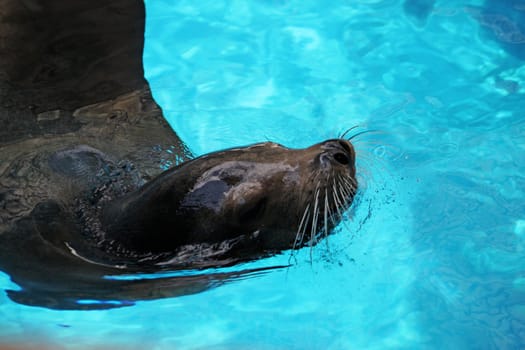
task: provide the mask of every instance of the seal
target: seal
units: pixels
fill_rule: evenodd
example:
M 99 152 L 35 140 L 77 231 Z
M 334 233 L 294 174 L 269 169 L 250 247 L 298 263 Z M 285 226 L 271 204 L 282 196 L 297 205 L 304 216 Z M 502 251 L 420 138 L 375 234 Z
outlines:
M 20 303 L 58 309 L 97 309 L 132 305 L 134 301 L 169 297 L 199 292 L 239 278 L 261 273 L 266 269 L 209 272 L 198 274 L 200 268 L 225 266 L 316 243 L 331 232 L 352 200 L 357 188 L 355 177 L 355 151 L 347 138 L 329 140 L 304 149 L 290 149 L 270 142 L 222 151 L 195 158 L 167 123 L 152 96 L 142 66 L 145 14 L 143 0 L 116 0 L 109 5 L 103 0 L 85 2 L 0 0 L 0 126 L 0 269 L 20 288 L 5 290 L 11 299 Z M 168 270 L 171 275 L 143 278 L 144 273 L 154 273 Z
M 259 271 L 246 271 L 131 281 L 106 277 L 165 270 L 172 271 L 226 266 L 271 255 L 286 249 L 297 249 L 306 245 L 312 246 L 331 233 L 354 198 L 357 189 L 354 148 L 346 139 L 328 140 L 303 149 L 291 149 L 275 143 L 268 142 L 211 153 L 182 163 L 150 178 L 148 162 L 136 163 L 95 147 L 105 143 L 97 143 L 63 146 L 67 138 L 58 136 L 44 140 L 36 139 L 5 147 L 5 154 L 13 157 L 0 168 L 0 198 L 2 202 L 0 245 L 0 265 L 23 289 L 19 291 L 9 291 L 8 295 L 17 302 L 60 309 L 84 309 L 118 307 L 132 305 L 131 301 L 195 293 Z M 112 301 L 87 305 L 77 300 L 103 300 L 108 298 Z
M 174 257 L 191 255 L 191 261 L 214 259 L 242 260 L 272 254 L 282 250 L 302 247 L 306 244 L 314 245 L 338 223 L 342 214 L 352 202 L 357 189 L 355 173 L 355 152 L 351 143 L 344 139 L 333 139 L 302 149 L 291 149 L 275 143 L 268 142 L 207 154 L 168 170 L 139 188 L 117 198 L 103 183 L 105 194 L 96 188 L 100 201 L 94 201 L 92 195 L 83 195 L 76 212 L 80 215 L 85 235 L 96 240 L 96 244 L 123 257 L 148 257 L 160 254 Z M 70 158 L 62 158 L 54 167 L 64 162 L 71 164 Z M 96 153 L 92 153 L 92 158 L 102 158 Z M 179 258 L 179 263 L 189 263 Z
M 172 266 L 219 266 L 270 255 L 288 249 L 297 249 L 307 244 L 313 246 L 337 224 L 352 201 L 357 189 L 354 148 L 347 139 L 332 139 L 301 149 L 291 149 L 275 143 L 268 142 L 211 153 L 182 163 L 163 172 L 149 181 L 139 165 L 106 153 L 90 145 L 78 145 L 49 152 L 50 145 L 41 148 L 23 162 L 32 166 L 20 171 L 20 158 L 4 171 L 0 184 L 5 184 L 14 174 L 21 184 L 26 184 L 25 179 L 33 179 L 35 187 L 19 187 L 34 206 L 26 209 L 27 214 L 17 217 L 4 213 L 4 222 L 10 221 L 8 230 L 17 231 L 17 221 L 25 217 L 31 221 L 37 234 L 58 248 L 85 259 L 102 264 L 125 266 L 163 264 Z M 14 207 L 22 199 L 13 194 L 22 192 L 12 188 L 3 191 L 5 205 Z M 42 192 L 42 187 L 51 190 Z

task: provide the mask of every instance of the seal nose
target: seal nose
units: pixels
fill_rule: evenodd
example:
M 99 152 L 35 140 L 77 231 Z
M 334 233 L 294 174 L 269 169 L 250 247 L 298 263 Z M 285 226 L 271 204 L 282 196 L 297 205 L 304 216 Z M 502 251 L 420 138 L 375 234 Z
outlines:
M 340 164 L 345 165 L 349 164 L 350 162 L 349 158 L 343 153 L 335 153 L 334 155 L 334 159 L 340 163 Z
M 329 156 L 334 160 L 340 164 L 344 165 L 348 165 L 354 162 L 355 154 L 353 150 L 353 146 L 351 145 L 349 141 L 342 139 L 337 139 L 333 140 L 329 140 L 324 143 L 322 148 L 325 150 L 325 154 Z

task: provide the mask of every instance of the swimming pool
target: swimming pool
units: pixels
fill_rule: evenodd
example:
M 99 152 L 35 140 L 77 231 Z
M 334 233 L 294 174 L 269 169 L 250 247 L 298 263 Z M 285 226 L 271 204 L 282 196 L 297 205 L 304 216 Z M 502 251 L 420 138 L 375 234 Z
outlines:
M 85 312 L 51 310 L 18 305 L 0 294 L 1 338 L 13 343 L 83 348 L 117 345 L 123 348 L 194 349 L 378 349 L 390 348 L 522 349 L 525 337 L 525 207 L 524 203 L 525 125 L 524 107 L 525 7 L 521 1 L 479 1 L 383 0 L 339 1 L 329 4 L 313 1 L 173 1 L 147 0 L 145 70 L 155 97 L 174 129 L 196 155 L 222 148 L 270 139 L 290 147 L 301 147 L 335 136 L 355 125 L 372 132 L 356 138 L 362 192 L 345 225 L 325 244 L 296 253 L 291 267 L 235 281 L 198 294 L 143 302 L 128 308 Z M 241 268 L 274 266 L 289 262 L 290 252 L 246 265 Z M 6 274 L 0 274 L 2 289 L 16 289 Z

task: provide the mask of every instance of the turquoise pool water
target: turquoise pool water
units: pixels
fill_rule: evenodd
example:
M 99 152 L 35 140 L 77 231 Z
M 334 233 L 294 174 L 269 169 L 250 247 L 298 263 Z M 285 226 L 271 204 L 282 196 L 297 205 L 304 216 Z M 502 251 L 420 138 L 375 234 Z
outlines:
M 0 340 L 15 344 L 66 348 L 185 349 L 519 349 L 525 347 L 525 159 L 525 2 L 516 0 L 454 1 L 413 0 L 299 1 L 178 1 L 148 0 L 144 67 L 154 95 L 173 127 L 195 154 L 271 139 L 290 147 L 301 147 L 335 136 L 352 126 L 378 131 L 355 138 L 362 191 L 349 217 L 327 243 L 297 252 L 291 267 L 245 278 L 194 295 L 142 302 L 127 308 L 98 311 L 56 311 L 17 305 L 0 293 Z M 281 255 L 236 267 L 240 269 L 276 266 L 290 261 L 290 251 Z M 16 289 L 6 274 L 0 274 L 2 289 Z

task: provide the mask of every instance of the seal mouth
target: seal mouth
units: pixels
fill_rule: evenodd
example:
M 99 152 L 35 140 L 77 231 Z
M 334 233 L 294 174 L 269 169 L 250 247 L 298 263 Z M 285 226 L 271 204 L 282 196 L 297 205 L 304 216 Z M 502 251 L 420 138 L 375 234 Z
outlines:
M 313 247 L 322 239 L 328 236 L 330 232 L 342 219 L 345 211 L 349 208 L 357 191 L 358 185 L 355 176 L 355 150 L 349 141 L 344 139 L 334 139 L 323 142 L 320 146 L 322 151 L 319 157 L 321 167 L 314 173 L 311 181 L 315 184 L 315 189 L 309 193 L 309 198 L 301 216 L 292 249 L 299 248 L 306 245 Z

